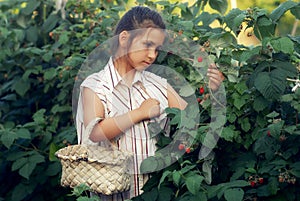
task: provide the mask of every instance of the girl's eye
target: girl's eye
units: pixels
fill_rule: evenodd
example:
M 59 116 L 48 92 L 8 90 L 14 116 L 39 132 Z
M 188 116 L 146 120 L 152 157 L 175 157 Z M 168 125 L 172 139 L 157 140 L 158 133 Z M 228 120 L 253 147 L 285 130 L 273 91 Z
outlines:
M 162 51 L 162 47 L 160 46 L 156 48 L 156 50 L 157 52 Z
M 148 42 L 147 43 L 146 41 L 145 46 L 148 48 L 152 47 L 152 43 Z

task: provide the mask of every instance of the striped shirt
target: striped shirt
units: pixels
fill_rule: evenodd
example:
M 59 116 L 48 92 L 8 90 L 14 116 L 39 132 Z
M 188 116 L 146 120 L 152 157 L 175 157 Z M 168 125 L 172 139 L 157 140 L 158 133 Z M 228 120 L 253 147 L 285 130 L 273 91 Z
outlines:
M 83 120 L 83 110 L 81 93 L 83 88 L 86 87 L 94 91 L 103 104 L 105 111 L 105 118 L 118 116 L 128 112 L 137 108 L 141 105 L 143 101 L 151 97 L 156 99 L 160 102 L 161 116 L 151 120 L 152 121 L 160 122 L 162 129 L 163 129 L 166 123 L 166 116 L 164 113 L 165 108 L 168 107 L 167 90 L 167 80 L 147 71 L 136 71 L 133 82 L 131 86 L 126 85 L 124 81 L 115 68 L 112 59 L 111 57 L 104 69 L 87 77 L 81 85 L 76 120 L 78 143 L 81 143 L 83 138 L 88 138 L 88 136 L 83 136 L 84 131 Z M 138 195 L 142 193 L 141 189 L 148 178 L 147 175 L 140 175 L 140 164 L 146 157 L 154 155 L 156 148 L 155 144 L 156 142 L 155 138 L 150 137 L 147 125 L 150 121 L 146 120 L 134 125 L 116 138 L 115 140 L 117 145 L 120 150 L 125 150 L 134 153 L 134 161 L 132 169 L 133 177 L 130 192 L 126 192 L 122 194 L 111 196 L 101 196 L 102 200 L 121 200 L 130 198 Z M 94 144 L 91 140 L 89 143 Z

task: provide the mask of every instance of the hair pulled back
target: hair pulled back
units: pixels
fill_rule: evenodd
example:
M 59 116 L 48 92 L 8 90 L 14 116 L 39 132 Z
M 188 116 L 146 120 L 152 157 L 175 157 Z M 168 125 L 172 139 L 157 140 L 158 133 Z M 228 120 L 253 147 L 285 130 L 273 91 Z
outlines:
M 117 25 L 115 29 L 114 35 L 115 35 L 112 45 L 111 49 L 113 54 L 116 52 L 119 45 L 118 37 L 115 36 L 119 35 L 122 31 L 133 31 L 131 34 L 129 41 L 131 42 L 135 36 L 140 32 L 138 31 L 134 31 L 132 30 L 137 30 L 141 29 L 141 30 L 149 28 L 154 28 L 165 29 L 166 27 L 160 14 L 157 12 L 147 7 L 139 6 L 137 6 L 132 8 L 127 12 L 124 15 L 120 20 Z

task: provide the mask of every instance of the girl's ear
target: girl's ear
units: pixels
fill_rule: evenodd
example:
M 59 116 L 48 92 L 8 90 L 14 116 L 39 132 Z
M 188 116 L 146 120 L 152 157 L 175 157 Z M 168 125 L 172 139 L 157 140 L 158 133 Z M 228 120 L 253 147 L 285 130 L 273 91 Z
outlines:
M 127 45 L 130 35 L 128 31 L 122 31 L 119 35 L 119 43 L 120 47 L 125 48 L 127 47 Z

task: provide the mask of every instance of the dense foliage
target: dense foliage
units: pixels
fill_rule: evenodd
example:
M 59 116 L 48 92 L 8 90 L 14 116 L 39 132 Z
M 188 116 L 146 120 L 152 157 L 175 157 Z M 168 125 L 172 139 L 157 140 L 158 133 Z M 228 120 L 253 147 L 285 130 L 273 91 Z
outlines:
M 159 168 L 170 161 L 170 157 L 152 157 L 144 162 L 145 171 L 153 171 L 152 178 L 145 186 L 143 195 L 132 199 L 149 201 L 160 200 L 300 200 L 299 190 L 300 167 L 299 134 L 300 89 L 295 87 L 299 78 L 300 46 L 300 36 L 276 36 L 276 27 L 281 17 L 288 11 L 300 20 L 300 4 L 293 1 L 285 1 L 269 14 L 265 9 L 253 8 L 246 10 L 234 9 L 225 14 L 227 1 L 211 0 L 197 2 L 190 7 L 185 3 L 138 1 L 151 7 L 160 9 L 168 25 L 168 29 L 175 33 L 169 47 L 178 47 L 161 53 L 156 63 L 169 66 L 185 77 L 193 88 L 192 95 L 202 100 L 208 92 L 205 86 L 205 80 L 195 69 L 202 61 L 198 56 L 186 50 L 187 38 L 203 48 L 208 54 L 210 59 L 214 59 L 225 76 L 224 87 L 226 94 L 226 118 L 219 119 L 213 130 L 218 130 L 217 143 L 210 155 L 199 159 L 200 145 L 205 144 L 204 137 L 210 126 L 213 99 L 207 99 L 199 107 L 200 111 L 200 123 L 191 118 L 193 112 L 189 108 L 182 112 L 172 109 L 167 110 L 175 130 L 183 130 L 192 141 L 186 145 L 176 133 L 169 138 L 161 136 L 158 146 L 162 149 L 176 139 L 173 147 L 180 157 L 176 162 L 163 169 Z M 66 15 L 55 9 L 54 0 L 30 0 L 25 3 L 18 0 L 0 2 L 0 42 L 1 46 L 0 63 L 0 172 L 0 200 L 24 201 L 29 200 L 75 200 L 85 188 L 79 188 L 70 196 L 70 189 L 60 187 L 61 166 L 54 154 L 60 147 L 76 143 L 76 137 L 72 109 L 72 90 L 82 63 L 91 51 L 112 35 L 112 30 L 125 8 L 121 1 L 117 6 L 111 1 L 81 1 L 69 0 L 66 6 Z M 247 47 L 236 43 L 236 37 L 240 30 L 242 22 L 253 28 L 255 34 L 261 42 L 257 47 Z M 219 13 L 208 13 L 203 10 L 207 3 Z M 180 90 L 180 94 L 186 98 L 191 95 L 190 89 Z M 221 24 L 217 27 L 209 26 L 215 19 Z M 195 130 L 190 123 L 202 125 Z M 174 11 L 179 9 L 179 14 L 169 15 Z M 89 199 L 81 195 L 80 200 Z M 184 54 L 188 59 L 181 59 Z

